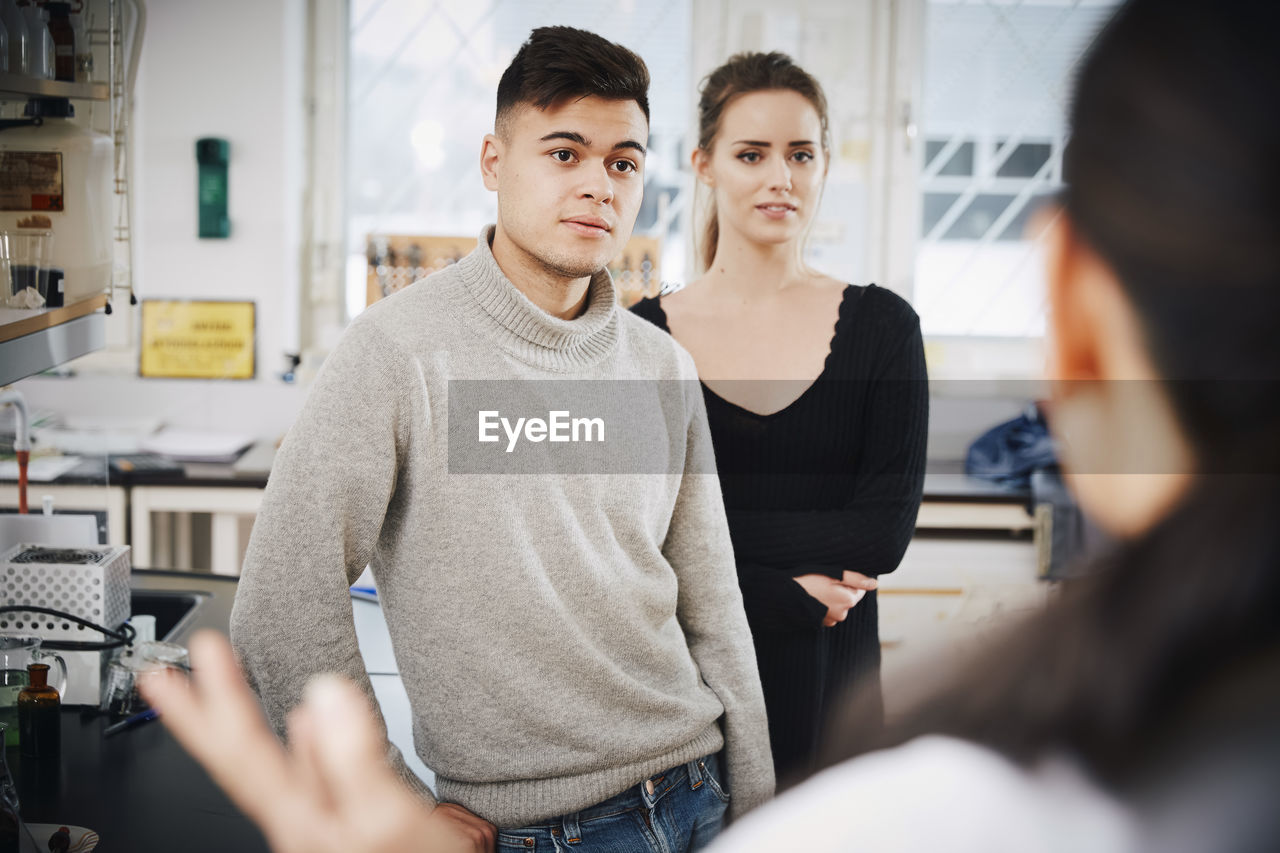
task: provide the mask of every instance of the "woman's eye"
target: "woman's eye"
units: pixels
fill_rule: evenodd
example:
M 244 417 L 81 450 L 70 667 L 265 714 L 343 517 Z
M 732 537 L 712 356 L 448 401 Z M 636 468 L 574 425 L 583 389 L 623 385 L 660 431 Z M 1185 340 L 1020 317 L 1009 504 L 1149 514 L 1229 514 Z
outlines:
M 758 162 L 760 160 L 760 156 L 759 152 L 753 151 L 745 151 L 738 155 L 739 159 L 745 162 L 752 163 Z
M 806 151 L 798 151 L 794 153 L 793 157 L 796 161 L 801 163 L 808 162 L 814 159 L 814 155 L 810 152 Z
M 552 152 L 551 156 L 559 162 L 565 163 L 572 162 L 574 156 L 572 152 L 563 149 Z

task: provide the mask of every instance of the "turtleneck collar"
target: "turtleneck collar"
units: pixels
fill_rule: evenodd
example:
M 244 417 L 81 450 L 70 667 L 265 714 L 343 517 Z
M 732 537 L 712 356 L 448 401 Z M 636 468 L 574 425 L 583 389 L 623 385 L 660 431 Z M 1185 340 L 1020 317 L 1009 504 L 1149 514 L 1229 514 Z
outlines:
M 502 348 L 526 363 L 549 370 L 567 372 L 597 363 L 613 349 L 618 337 L 619 313 L 613 281 L 606 269 L 595 274 L 589 283 L 586 311 L 574 320 L 563 320 L 552 316 L 531 302 L 504 274 L 493 257 L 491 247 L 494 225 L 483 228 L 476 249 L 458 262 L 455 268 L 462 280 L 467 297 L 466 313 L 495 338 Z

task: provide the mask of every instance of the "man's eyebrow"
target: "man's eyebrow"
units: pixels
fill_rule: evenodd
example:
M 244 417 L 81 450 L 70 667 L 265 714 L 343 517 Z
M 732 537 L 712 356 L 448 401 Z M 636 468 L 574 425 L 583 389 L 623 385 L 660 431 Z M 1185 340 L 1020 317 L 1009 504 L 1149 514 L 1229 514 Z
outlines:
M 539 141 L 544 142 L 559 139 L 570 141 L 589 148 L 592 143 L 579 133 L 571 131 L 555 131 L 542 137 Z
M 643 155 L 647 154 L 646 148 L 640 143 L 634 140 L 624 140 L 614 145 L 612 150 L 629 149 L 637 150 Z
M 590 148 L 592 143 L 581 134 L 573 131 L 555 131 L 542 137 L 539 141 L 544 142 L 560 139 L 576 143 L 586 148 Z M 612 150 L 627 149 L 637 150 L 642 154 L 647 154 L 646 148 L 637 141 L 628 139 L 615 144 Z

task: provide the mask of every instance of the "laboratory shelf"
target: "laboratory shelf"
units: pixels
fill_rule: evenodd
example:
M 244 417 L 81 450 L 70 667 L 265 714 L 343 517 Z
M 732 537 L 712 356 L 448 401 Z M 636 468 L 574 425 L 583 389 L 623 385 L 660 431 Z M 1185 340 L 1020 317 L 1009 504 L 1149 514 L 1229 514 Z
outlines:
M 40 310 L 0 309 L 0 387 L 48 369 L 103 347 L 105 343 L 105 317 L 101 310 L 107 302 L 106 295 L 98 295 L 64 307 Z
M 76 83 L 35 78 L 8 72 L 0 72 L 0 100 L 15 100 L 12 96 L 27 97 L 57 97 L 73 99 L 104 101 L 109 100 L 109 86 L 104 82 Z

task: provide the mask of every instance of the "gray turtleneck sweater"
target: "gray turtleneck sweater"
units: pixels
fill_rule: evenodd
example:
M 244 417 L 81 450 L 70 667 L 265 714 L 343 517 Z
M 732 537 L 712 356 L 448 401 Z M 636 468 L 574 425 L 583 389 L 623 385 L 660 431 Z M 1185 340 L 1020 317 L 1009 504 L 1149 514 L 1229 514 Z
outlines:
M 476 250 L 458 263 L 374 305 L 357 318 L 324 364 L 301 414 L 279 451 L 250 542 L 232 618 L 232 641 L 272 723 L 280 733 L 308 678 L 321 671 L 341 672 L 373 695 L 357 646 L 347 586 L 371 564 L 403 681 L 412 705 L 416 752 L 437 775 L 438 795 L 506 828 L 581 810 L 669 768 L 724 748 L 733 817 L 771 797 L 774 783 L 765 712 L 700 395 L 692 359 L 667 334 L 618 307 L 608 273 L 592 278 L 586 312 L 569 322 L 545 314 L 514 287 L 492 259 L 487 228 Z M 606 473 L 459 473 L 458 457 L 479 435 L 449 428 L 450 380 L 686 380 L 685 421 L 671 431 L 671 473 L 632 470 Z M 398 752 L 389 747 L 400 772 L 412 781 Z

